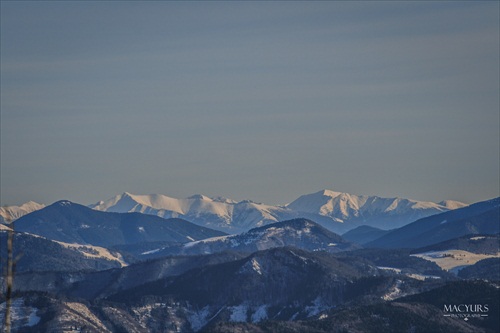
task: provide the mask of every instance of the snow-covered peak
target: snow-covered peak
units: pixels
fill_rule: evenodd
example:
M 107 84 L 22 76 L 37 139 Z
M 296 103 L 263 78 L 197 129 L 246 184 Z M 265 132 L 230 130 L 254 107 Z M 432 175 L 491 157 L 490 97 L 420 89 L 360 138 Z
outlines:
M 187 198 L 188 199 L 195 200 L 212 201 L 214 200 L 212 199 L 211 198 L 201 194 L 196 194 L 194 195 L 193 195 Z
M 314 193 L 303 195 L 291 203 L 284 206 L 273 206 L 246 200 L 237 202 L 230 199 L 219 197 L 212 198 L 199 194 L 183 199 L 174 198 L 159 194 L 137 195 L 126 192 L 122 194 L 90 206 L 97 210 L 113 212 L 138 212 L 155 215 L 166 218 L 176 217 L 185 219 L 196 224 L 232 233 L 246 231 L 252 228 L 265 225 L 270 223 L 302 217 L 308 218 L 325 226 L 336 232 L 344 232 L 361 224 L 365 224 L 384 229 L 395 228 L 414 221 L 420 218 L 458 208 L 460 203 L 454 204 L 449 201 L 444 205 L 436 203 L 419 201 L 401 198 L 384 198 L 376 196 L 357 195 L 325 189 Z
M 130 212 L 134 211 L 143 212 L 143 209 L 148 208 L 152 208 L 158 210 L 169 210 L 179 214 L 182 214 L 184 210 L 182 203 L 179 199 L 173 198 L 163 195 L 158 194 L 142 195 L 137 195 L 126 192 L 104 201 L 100 201 L 96 204 L 88 206 L 97 210 L 113 212 Z
M 46 206 L 33 201 L 29 201 L 19 206 L 19 208 L 27 211 L 30 210 L 34 211 L 40 209 Z
M 287 208 L 266 205 L 245 201 L 238 202 L 233 200 L 221 197 L 212 198 L 199 194 L 183 199 L 174 198 L 159 194 L 141 195 L 137 195 L 126 192 L 107 200 L 101 201 L 88 207 L 98 210 L 112 212 L 137 212 L 159 216 L 165 218 L 182 218 L 196 224 L 223 231 L 238 232 L 245 231 L 256 226 L 260 226 L 268 223 L 290 218 L 290 214 L 282 214 L 288 212 Z
M 174 211 L 181 213 L 183 210 L 183 206 L 179 199 L 174 198 L 159 194 L 152 194 L 148 195 L 135 195 L 131 197 L 138 203 L 145 206 L 151 207 L 155 209 L 166 209 Z
M 316 193 L 322 193 L 323 196 L 325 196 L 329 197 L 334 198 L 346 193 L 332 191 L 332 190 L 325 189 Z
M 0 222 L 5 222 L 9 223 L 25 215 L 37 210 L 41 209 L 45 207 L 45 205 L 37 203 L 33 201 L 29 201 L 19 206 L 6 206 L 0 208 Z
M 316 212 L 320 211 L 323 206 L 327 205 L 334 196 L 328 194 L 332 193 L 332 194 L 336 192 L 324 190 L 318 192 L 301 196 L 293 202 L 288 204 L 287 207 L 295 210 L 307 212 Z
M 301 196 L 298 199 L 287 205 L 287 207 L 297 211 L 311 213 L 315 213 L 324 216 L 342 215 L 345 218 L 353 214 L 356 215 L 355 211 L 358 211 L 362 205 L 366 202 L 367 197 L 353 195 L 346 193 L 336 192 L 329 190 L 323 190 L 318 192 Z
M 386 198 L 375 196 L 356 195 L 347 193 L 343 193 L 327 190 L 323 190 L 318 192 L 301 196 L 286 207 L 299 212 L 304 212 L 310 214 L 317 214 L 345 221 L 354 219 L 361 220 L 369 219 L 376 217 L 406 216 L 407 218 L 415 220 L 419 218 L 461 207 L 462 203 L 445 202 L 447 204 L 419 201 L 401 198 Z
M 439 205 L 449 208 L 451 210 L 461 208 L 468 206 L 469 205 L 458 201 L 450 200 L 445 200 L 440 202 L 439 201 Z

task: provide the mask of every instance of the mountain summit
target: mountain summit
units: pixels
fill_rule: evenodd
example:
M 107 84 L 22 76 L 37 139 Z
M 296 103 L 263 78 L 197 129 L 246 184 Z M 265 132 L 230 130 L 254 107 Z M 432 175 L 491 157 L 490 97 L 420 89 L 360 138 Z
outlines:
M 305 219 L 294 219 L 252 229 L 242 234 L 217 237 L 194 241 L 183 245 L 183 253 L 190 254 L 206 254 L 226 251 L 230 250 L 235 251 L 251 253 L 257 251 L 276 247 L 291 246 L 311 251 L 327 251 L 332 253 L 353 250 L 360 247 L 345 240 L 340 236 L 313 222 Z
M 394 230 L 367 244 L 367 246 L 385 248 L 413 248 L 422 247 L 459 237 L 471 234 L 497 234 L 500 230 L 500 197 L 498 197 L 455 210 L 427 217 L 416 221 Z
M 384 198 L 376 196 L 360 196 L 347 193 L 336 192 L 329 190 L 323 190 L 315 193 L 304 195 L 287 205 L 287 208 L 300 212 L 314 214 L 329 217 L 335 221 L 355 226 L 366 225 L 383 229 L 390 229 L 404 225 L 424 217 L 448 211 L 449 210 L 466 206 L 465 204 L 451 201 L 445 201 L 441 203 L 426 202 L 400 198 Z
M 114 245 L 133 244 L 145 242 L 184 242 L 224 235 L 224 233 L 199 226 L 180 219 L 164 219 L 156 216 L 134 213 L 114 213 L 97 211 L 69 201 L 63 200 L 24 216 L 13 222 L 16 231 L 30 233 L 61 242 L 83 244 L 90 244 L 105 247 L 109 247 Z
M 159 194 L 145 195 L 134 195 L 126 192 L 105 201 L 101 201 L 88 207 L 98 210 L 109 212 L 138 212 L 146 214 L 155 215 L 165 218 L 181 218 L 199 225 L 223 231 L 227 231 L 234 233 L 245 231 L 251 228 L 279 221 L 284 217 L 289 217 L 289 210 L 283 207 L 272 206 L 246 201 L 237 202 L 226 198 L 212 198 L 199 194 L 183 199 L 174 198 Z
M 168 218 L 181 218 L 202 226 L 231 233 L 238 233 L 279 221 L 289 220 L 300 217 L 310 219 L 335 232 L 342 233 L 361 225 L 366 225 L 383 229 L 390 229 L 400 227 L 424 217 L 462 207 L 467 205 L 458 202 L 444 201 L 440 204 L 400 198 L 384 198 L 376 196 L 361 196 L 327 190 L 323 190 L 315 193 L 304 195 L 289 204 L 282 206 L 275 206 L 252 202 L 247 200 L 238 202 L 227 198 L 212 198 L 199 194 L 183 199 L 174 198 L 159 194 L 145 195 L 134 195 L 127 192 L 89 206 L 96 210 L 111 212 L 138 212 Z
M 31 201 L 30 201 L 18 206 L 10 206 L 0 207 L 0 223 L 9 223 L 25 215 L 37 210 L 41 209 L 45 207 L 45 205 L 41 204 Z

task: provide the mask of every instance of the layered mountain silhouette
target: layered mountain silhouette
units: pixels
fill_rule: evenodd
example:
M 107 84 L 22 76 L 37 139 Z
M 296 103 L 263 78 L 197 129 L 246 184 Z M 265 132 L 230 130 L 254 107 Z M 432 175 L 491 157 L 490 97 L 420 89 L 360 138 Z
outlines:
M 199 226 L 180 219 L 165 219 L 155 216 L 136 213 L 114 213 L 102 212 L 68 201 L 59 201 L 49 206 L 26 215 L 13 222 L 14 227 L 16 231 L 29 233 L 42 236 L 48 239 L 69 243 L 88 244 L 106 247 L 121 244 L 132 244 L 144 242 L 166 241 L 182 243 L 211 237 L 224 235 L 224 233 Z
M 246 331 L 282 332 L 409 331 L 456 331 L 493 332 L 499 325 L 492 312 L 498 310 L 498 290 L 499 198 L 460 208 L 456 202 L 426 203 L 396 198 L 360 197 L 323 190 L 281 207 L 198 196 L 180 200 L 156 196 L 118 198 L 111 204 L 100 203 L 102 211 L 67 201 L 61 201 L 23 216 L 0 229 L 0 241 L 4 242 L 12 227 L 14 231 L 14 254 L 24 253 L 25 257 L 17 262 L 13 298 L 14 328 L 28 332 L 44 331 L 89 330 L 104 332 L 235 332 Z M 443 317 L 442 302 L 487 302 L 491 307 L 490 317 L 467 321 Z M 218 226 L 225 222 L 232 234 L 210 229 L 187 221 L 186 216 Z M 395 225 L 435 211 L 439 213 L 391 230 L 384 230 L 369 223 Z M 342 236 L 328 229 L 325 225 L 353 228 Z M 5 314 L 5 303 L 0 303 L 0 317 Z M 165 205 L 163 217 L 156 216 Z M 242 222 L 237 228 L 230 225 Z
M 16 258 L 16 265 L 15 269 L 17 273 L 27 272 L 56 271 L 101 270 L 125 266 L 126 263 L 121 255 L 117 252 L 105 248 L 89 245 L 84 245 L 70 244 L 47 239 L 43 237 L 26 233 L 15 232 L 13 239 L 13 257 Z M 7 232 L 0 230 L 0 244 L 7 244 Z M 0 258 L 7 258 L 7 246 L 0 246 Z M 0 260 L 0 271 L 3 272 L 6 268 L 6 260 Z
M 470 234 L 497 234 L 500 230 L 500 220 L 499 216 L 500 198 L 493 199 L 481 202 L 462 208 L 421 219 L 392 231 L 377 239 L 366 244 L 366 246 L 372 247 L 391 248 L 415 248 L 422 247 Z
M 342 233 L 342 237 L 347 240 L 360 244 L 364 244 L 372 241 L 383 236 L 391 231 L 387 230 L 384 230 L 366 225 L 362 225 L 351 230 L 343 234 Z
M 348 301 L 363 299 L 369 290 L 379 295 L 383 295 L 385 286 L 391 282 L 391 278 L 380 276 L 379 270 L 365 261 L 352 258 L 339 259 L 325 252 L 310 252 L 295 248 L 283 247 L 256 252 L 245 258 L 215 265 L 209 265 L 188 271 L 176 277 L 162 279 L 129 289 L 108 297 L 109 301 L 130 304 L 142 303 L 146 295 L 155 295 L 156 299 L 170 300 L 179 305 L 176 309 L 179 322 L 183 321 L 186 330 L 197 331 L 209 322 L 230 320 L 235 321 L 259 321 L 269 318 L 285 320 L 305 318 Z
M 305 219 L 295 219 L 281 222 L 278 222 L 244 232 L 240 234 L 215 237 L 197 241 L 189 242 L 182 245 L 165 247 L 143 253 L 147 257 L 155 257 L 174 254 L 207 254 L 228 251 L 233 251 L 249 253 L 262 250 L 279 247 L 291 246 L 311 251 L 325 251 L 333 253 L 352 250 L 360 248 L 360 246 L 347 241 L 337 234 L 332 232 L 312 221 Z
M 25 215 L 37 210 L 42 209 L 45 205 L 30 201 L 18 206 L 10 206 L 0 207 L 0 223 L 8 224 L 17 219 Z
M 301 217 L 310 219 L 335 232 L 342 233 L 361 225 L 366 225 L 383 229 L 390 229 L 402 226 L 420 218 L 465 206 L 465 204 L 450 200 L 439 203 L 425 202 L 399 198 L 384 198 L 376 196 L 360 196 L 327 190 L 323 190 L 318 192 L 302 196 L 287 205 L 275 206 L 252 202 L 247 200 L 238 202 L 225 198 L 212 198 L 202 195 L 197 195 L 184 199 L 178 199 L 159 194 L 149 195 L 134 195 L 127 192 L 89 206 L 97 210 L 112 212 L 138 212 L 165 217 L 180 217 L 196 224 L 231 233 L 239 233 L 257 227 L 280 221 L 288 220 Z

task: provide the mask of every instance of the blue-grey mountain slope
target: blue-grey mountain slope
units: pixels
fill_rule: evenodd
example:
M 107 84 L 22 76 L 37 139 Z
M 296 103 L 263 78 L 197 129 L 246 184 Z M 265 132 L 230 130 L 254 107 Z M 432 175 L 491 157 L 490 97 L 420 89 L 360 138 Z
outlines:
M 479 254 L 497 254 L 500 250 L 500 234 L 472 234 L 455 238 L 438 243 L 412 250 L 411 253 L 419 253 L 435 251 L 454 250 L 461 250 Z
M 92 271 L 76 269 L 72 272 L 67 269 L 56 271 L 21 272 L 15 276 L 16 283 L 14 287 L 15 292 L 30 291 L 47 292 L 68 297 L 77 297 L 81 299 L 93 300 L 105 297 L 120 291 L 158 280 L 183 274 L 189 270 L 241 259 L 248 255 L 231 251 L 209 255 L 191 256 L 172 256 L 136 263 L 125 267 L 96 271 Z
M 365 245 L 371 247 L 392 248 L 415 248 L 422 247 L 470 234 L 497 234 L 500 230 L 500 221 L 499 214 L 500 198 L 495 198 L 451 211 L 424 218 L 392 231 L 385 235 L 373 241 Z
M 280 247 L 291 246 L 311 251 L 316 251 L 321 250 L 333 253 L 352 250 L 361 248 L 360 246 L 347 241 L 337 234 L 330 231 L 318 224 L 306 219 L 295 219 L 292 220 L 274 223 L 261 227 L 252 229 L 247 232 L 235 235 L 231 235 L 209 238 L 203 240 L 190 242 L 179 246 L 175 246 L 146 252 L 145 255 L 162 256 L 169 254 L 207 254 L 228 251 L 233 251 L 249 253 L 272 248 Z
M 391 231 L 385 230 L 365 225 L 363 225 L 350 230 L 342 235 L 343 238 L 349 241 L 354 242 L 360 244 L 364 244 L 372 241 L 383 236 Z
M 36 272 L 37 275 L 42 271 L 59 271 L 100 270 L 121 267 L 127 264 L 118 252 L 113 251 L 100 247 L 88 245 L 79 245 L 71 244 L 50 240 L 42 237 L 20 232 L 15 232 L 13 239 L 13 257 L 17 258 L 15 268 L 16 273 L 29 272 Z M 6 271 L 6 265 L 7 251 L 7 232 L 5 231 L 0 231 L 0 266 L 0 272 Z
M 419 257 L 434 263 L 441 267 L 442 269 L 450 272 L 456 274 L 462 270 L 475 264 L 488 259 L 500 259 L 500 239 L 498 234 L 491 235 L 485 234 L 480 235 L 469 235 L 456 238 L 435 244 L 412 250 L 411 256 L 415 257 Z
M 202 327 L 212 321 L 251 321 L 255 322 L 270 318 L 285 320 L 293 320 L 307 317 L 351 301 L 381 297 L 392 282 L 392 277 L 380 276 L 380 271 L 368 262 L 355 258 L 339 259 L 328 253 L 322 252 L 310 252 L 295 248 L 283 247 L 256 252 L 242 259 L 215 265 L 210 265 L 191 270 L 181 275 L 167 279 L 162 279 L 120 292 L 108 297 L 108 301 L 145 306 L 147 297 L 154 297 L 175 310 L 175 319 L 171 316 L 170 321 L 176 321 L 187 332 L 203 331 Z
M 67 201 L 59 201 L 49 206 L 26 215 L 13 222 L 15 230 L 42 236 L 49 239 L 68 243 L 87 244 L 105 247 L 122 244 L 132 244 L 144 242 L 154 242 L 163 241 L 183 243 L 210 237 L 225 235 L 224 233 L 195 225 L 180 219 L 165 219 L 155 216 L 136 213 L 110 213 L 97 211 L 81 205 Z
M 484 259 L 472 265 L 465 267 L 458 272 L 458 276 L 464 279 L 473 279 L 477 280 L 479 279 L 493 281 L 500 281 L 500 258 L 496 257 L 497 258 L 490 258 Z

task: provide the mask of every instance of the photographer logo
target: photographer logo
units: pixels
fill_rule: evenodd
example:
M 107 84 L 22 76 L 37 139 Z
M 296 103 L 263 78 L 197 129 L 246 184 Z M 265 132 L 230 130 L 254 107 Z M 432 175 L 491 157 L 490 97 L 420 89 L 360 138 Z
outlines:
M 472 318 L 488 317 L 488 313 L 489 309 L 488 304 L 444 304 L 443 309 L 445 317 L 458 318 L 467 321 Z

